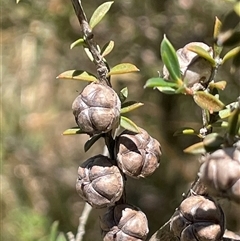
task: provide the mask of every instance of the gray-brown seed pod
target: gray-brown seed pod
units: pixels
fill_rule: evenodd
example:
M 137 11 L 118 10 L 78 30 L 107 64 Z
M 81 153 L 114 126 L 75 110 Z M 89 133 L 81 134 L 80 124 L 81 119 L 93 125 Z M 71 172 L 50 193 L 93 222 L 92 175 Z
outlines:
M 108 157 L 102 155 L 98 155 L 91 158 L 86 161 L 79 167 L 78 172 L 78 177 L 76 185 L 76 188 L 79 195 L 92 206 L 95 208 L 102 208 L 113 205 L 121 198 L 123 192 L 124 184 L 123 178 L 121 173 L 117 166 L 113 165 L 111 161 Z
M 160 158 L 161 154 L 161 147 L 158 141 L 150 136 L 144 129 L 140 128 L 139 127 L 140 133 L 134 133 L 126 130 L 121 133 L 116 139 L 116 144 L 115 153 L 117 162 L 120 169 L 126 174 L 130 176 L 135 178 L 144 177 L 151 175 L 156 169 L 159 165 Z
M 183 48 L 178 49 L 176 52 L 178 59 L 180 67 L 182 78 L 184 82 L 187 87 L 192 87 L 194 84 L 199 83 L 204 83 L 208 82 L 210 77 L 212 73 L 212 67 L 210 63 L 206 60 L 205 59 L 200 57 L 195 53 L 189 50 L 188 51 L 188 47 L 193 46 L 198 46 L 209 52 L 210 55 L 213 56 L 213 52 L 212 48 L 205 44 L 201 42 L 191 42 L 183 47 Z M 165 65 L 163 68 L 163 74 L 165 79 L 169 79 L 169 73 Z
M 202 181 L 208 188 L 211 194 L 228 198 L 236 202 L 240 203 L 240 160 L 239 149 L 236 147 L 228 147 L 230 148 L 219 149 L 202 159 L 204 161 L 201 167 L 200 166 L 199 176 Z
M 179 208 L 174 214 L 171 220 L 170 228 L 178 238 L 182 241 L 220 241 L 224 233 L 225 227 L 225 223 L 224 214 L 222 210 L 214 201 L 207 198 L 203 196 L 190 196 L 183 201 L 179 207 Z
M 72 105 L 73 113 L 75 117 L 76 122 L 80 128 L 82 130 L 87 133 L 91 135 L 96 134 L 107 132 L 117 127 L 119 122 L 120 115 L 121 103 L 119 98 L 114 90 L 108 86 L 103 85 L 98 83 L 92 83 L 87 85 L 79 95 L 74 101 Z
M 102 231 L 103 241 L 142 241 L 146 239 L 149 230 L 148 227 L 148 222 L 145 214 L 137 208 L 127 204 L 120 204 L 109 208 L 107 212 L 102 216 L 100 220 L 100 224 Z

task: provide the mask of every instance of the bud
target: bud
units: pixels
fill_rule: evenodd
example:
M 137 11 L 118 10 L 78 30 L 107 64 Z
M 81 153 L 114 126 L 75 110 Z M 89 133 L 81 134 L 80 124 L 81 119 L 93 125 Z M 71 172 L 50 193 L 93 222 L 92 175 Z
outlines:
M 207 156 L 203 159 L 204 163 L 202 165 L 200 169 L 199 176 L 204 184 L 208 187 L 210 193 L 219 196 L 227 197 L 236 202 L 240 202 L 240 161 L 239 150 L 235 147 L 230 147 L 228 148 L 220 149 Z
M 191 42 L 183 47 L 183 48 L 178 49 L 176 52 L 180 67 L 180 70 L 182 74 L 182 78 L 187 87 L 192 87 L 194 84 L 199 83 L 204 83 L 208 82 L 211 76 L 212 70 L 212 66 L 210 62 L 209 62 L 192 51 L 188 50 L 188 47 L 193 46 L 197 46 L 201 47 L 208 52 L 212 56 L 213 56 L 213 52 L 212 48 L 205 44 L 201 42 Z M 165 65 L 163 68 L 164 79 L 169 79 L 169 73 Z
M 113 89 L 108 86 L 96 83 L 93 83 L 86 86 L 80 94 L 74 101 L 72 105 L 73 113 L 75 117 L 76 122 L 80 128 L 82 130 L 87 133 L 91 135 L 109 131 L 116 128 L 119 122 L 120 115 L 121 103 L 119 98 Z
M 225 223 L 223 210 L 213 201 L 203 196 L 190 196 L 183 201 L 179 207 L 179 208 L 174 214 L 171 220 L 170 228 L 178 238 L 182 241 L 210 241 L 221 240 L 225 229 L 224 225 Z
M 147 235 L 149 230 L 148 229 L 148 222 L 146 217 L 144 213 L 137 208 L 130 205 L 125 204 L 121 204 L 109 208 L 109 209 L 103 216 L 100 220 L 100 224 L 102 231 L 103 241 L 141 241 L 146 240 Z
M 140 128 L 139 127 L 140 133 L 135 133 L 125 130 L 117 137 L 116 142 L 116 146 L 115 150 L 116 154 L 116 158 L 119 168 L 126 174 L 130 176 L 135 178 L 144 177 L 151 175 L 156 169 L 159 165 L 160 158 L 161 154 L 161 147 L 158 141 L 150 136 L 144 129 Z
M 122 175 L 121 175 L 120 171 L 117 166 L 113 165 L 111 160 L 107 157 L 102 155 L 98 155 L 91 158 L 86 161 L 79 167 L 78 172 L 78 177 L 77 181 L 76 186 L 77 191 L 80 196 L 91 205 L 96 208 L 102 208 L 113 205 L 121 198 L 123 191 L 124 184 Z

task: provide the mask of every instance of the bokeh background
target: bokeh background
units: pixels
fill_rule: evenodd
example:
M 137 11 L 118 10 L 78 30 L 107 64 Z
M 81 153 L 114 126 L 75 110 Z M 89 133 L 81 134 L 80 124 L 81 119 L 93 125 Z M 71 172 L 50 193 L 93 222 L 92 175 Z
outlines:
M 72 115 L 71 104 L 86 83 L 66 80 L 57 80 L 56 76 L 68 69 L 84 69 L 96 74 L 95 66 L 89 61 L 81 48 L 70 49 L 70 44 L 81 36 L 81 31 L 70 0 L 23 0 L 17 5 L 14 0 L 3 0 L 1 4 L 2 12 L 1 36 L 2 52 L 2 77 L 1 156 L 1 232 L 2 240 L 7 241 L 17 240 L 24 241 L 47 240 L 51 225 L 55 220 L 59 220 L 59 230 L 65 233 L 69 231 L 77 233 L 78 219 L 82 212 L 84 203 L 75 191 L 78 165 L 91 156 L 102 153 L 103 141 L 96 144 L 85 154 L 82 146 L 88 138 L 84 135 L 63 136 L 62 132 L 70 127 L 76 126 Z M 188 96 L 166 96 L 156 90 L 142 88 L 147 79 L 158 75 L 157 71 L 161 71 L 162 65 L 159 52 L 159 48 L 164 32 L 177 49 L 192 41 L 201 41 L 212 45 L 212 35 L 215 15 L 221 19 L 232 7 L 231 3 L 218 0 L 160 0 L 141 1 L 137 0 L 116 0 L 110 11 L 101 23 L 94 29 L 95 39 L 101 47 L 110 40 L 116 41 L 114 50 L 107 58 L 110 67 L 122 62 L 133 62 L 141 71 L 136 74 L 128 74 L 113 78 L 114 89 L 118 92 L 127 85 L 129 91 L 129 99 L 144 102 L 144 106 L 128 115 L 132 119 L 161 142 L 163 154 L 159 168 L 151 177 L 139 180 L 127 179 L 127 197 L 129 202 L 141 208 L 149 219 L 150 235 L 166 222 L 180 202 L 182 193 L 187 191 L 199 168 L 197 157 L 183 154 L 182 150 L 199 140 L 195 137 L 173 137 L 173 133 L 179 128 L 189 126 L 197 129 L 201 127 L 201 111 Z M 236 99 L 239 94 L 239 73 L 229 74 L 229 62 L 219 73 L 216 79 L 228 81 L 227 89 L 219 94 L 221 99 L 226 104 Z M 240 210 L 232 202 L 224 201 L 223 207 L 227 215 L 227 228 L 240 232 L 239 218 Z M 86 226 L 85 241 L 101 240 L 97 211 L 92 211 Z M 83 6 L 89 19 L 95 9 L 105 1 L 83 1 Z

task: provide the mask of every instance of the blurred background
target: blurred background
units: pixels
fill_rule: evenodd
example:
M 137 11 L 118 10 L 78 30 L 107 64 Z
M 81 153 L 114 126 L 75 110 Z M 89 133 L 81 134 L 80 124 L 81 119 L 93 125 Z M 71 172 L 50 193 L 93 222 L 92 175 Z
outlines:
M 56 76 L 69 69 L 83 69 L 96 74 L 95 67 L 87 58 L 82 48 L 70 49 L 70 44 L 81 36 L 81 31 L 70 0 L 23 0 L 17 5 L 14 0 L 2 0 L 1 42 L 2 46 L 2 92 L 1 105 L 3 113 L 1 117 L 1 210 L 2 240 L 7 241 L 17 240 L 24 241 L 47 240 L 51 225 L 55 220 L 59 220 L 59 230 L 65 233 L 69 231 L 76 233 L 79 219 L 85 204 L 76 193 L 75 187 L 78 165 L 90 157 L 103 152 L 103 142 L 96 143 L 86 154 L 82 148 L 87 139 L 87 135 L 63 136 L 61 132 L 75 125 L 71 108 L 72 102 L 86 84 L 72 80 L 57 80 Z M 101 47 L 110 40 L 115 41 L 115 48 L 107 58 L 110 67 L 122 62 L 131 62 L 141 70 L 136 74 L 130 74 L 114 77 L 112 81 L 114 89 L 118 92 L 127 85 L 129 91 L 129 100 L 144 102 L 145 106 L 127 115 L 161 143 L 163 153 L 160 166 L 154 174 L 146 179 L 134 180 L 129 178 L 127 182 L 127 194 L 128 202 L 140 207 L 149 219 L 150 235 L 168 220 L 180 202 L 182 193 L 186 192 L 195 178 L 199 167 L 198 157 L 183 154 L 182 150 L 192 144 L 199 141 L 197 137 L 173 137 L 173 132 L 182 127 L 201 128 L 201 111 L 189 96 L 166 96 L 156 90 L 142 88 L 149 77 L 157 76 L 162 67 L 159 51 L 160 43 L 164 33 L 177 49 L 192 41 L 201 41 L 211 45 L 215 15 L 221 19 L 232 7 L 230 2 L 215 0 L 196 1 L 192 0 L 150 0 L 146 1 L 132 0 L 116 0 L 110 11 L 100 24 L 94 29 L 95 39 Z M 217 79 L 228 81 L 227 89 L 220 93 L 220 99 L 227 104 L 235 100 L 239 94 L 239 73 L 229 74 L 229 62 L 218 74 Z M 232 202 L 224 201 L 223 207 L 227 215 L 227 229 L 240 232 L 239 218 L 240 210 Z M 97 213 L 92 210 L 86 228 L 85 241 L 101 240 Z M 90 1 L 82 1 L 88 19 L 98 6 L 105 1 L 100 0 Z

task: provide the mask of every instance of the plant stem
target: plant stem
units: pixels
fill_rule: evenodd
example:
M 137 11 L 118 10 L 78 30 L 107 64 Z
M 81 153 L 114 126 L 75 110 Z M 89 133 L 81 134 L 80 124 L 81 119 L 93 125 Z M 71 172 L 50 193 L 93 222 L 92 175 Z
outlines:
M 83 37 L 93 57 L 93 60 L 96 66 L 99 79 L 100 83 L 105 84 L 109 86 L 111 86 L 111 84 L 107 76 L 108 73 L 108 69 L 103 59 L 103 58 L 98 50 L 96 43 L 94 41 L 94 36 L 88 22 L 84 11 L 82 5 L 81 0 L 71 0 L 77 17 L 83 32 Z

